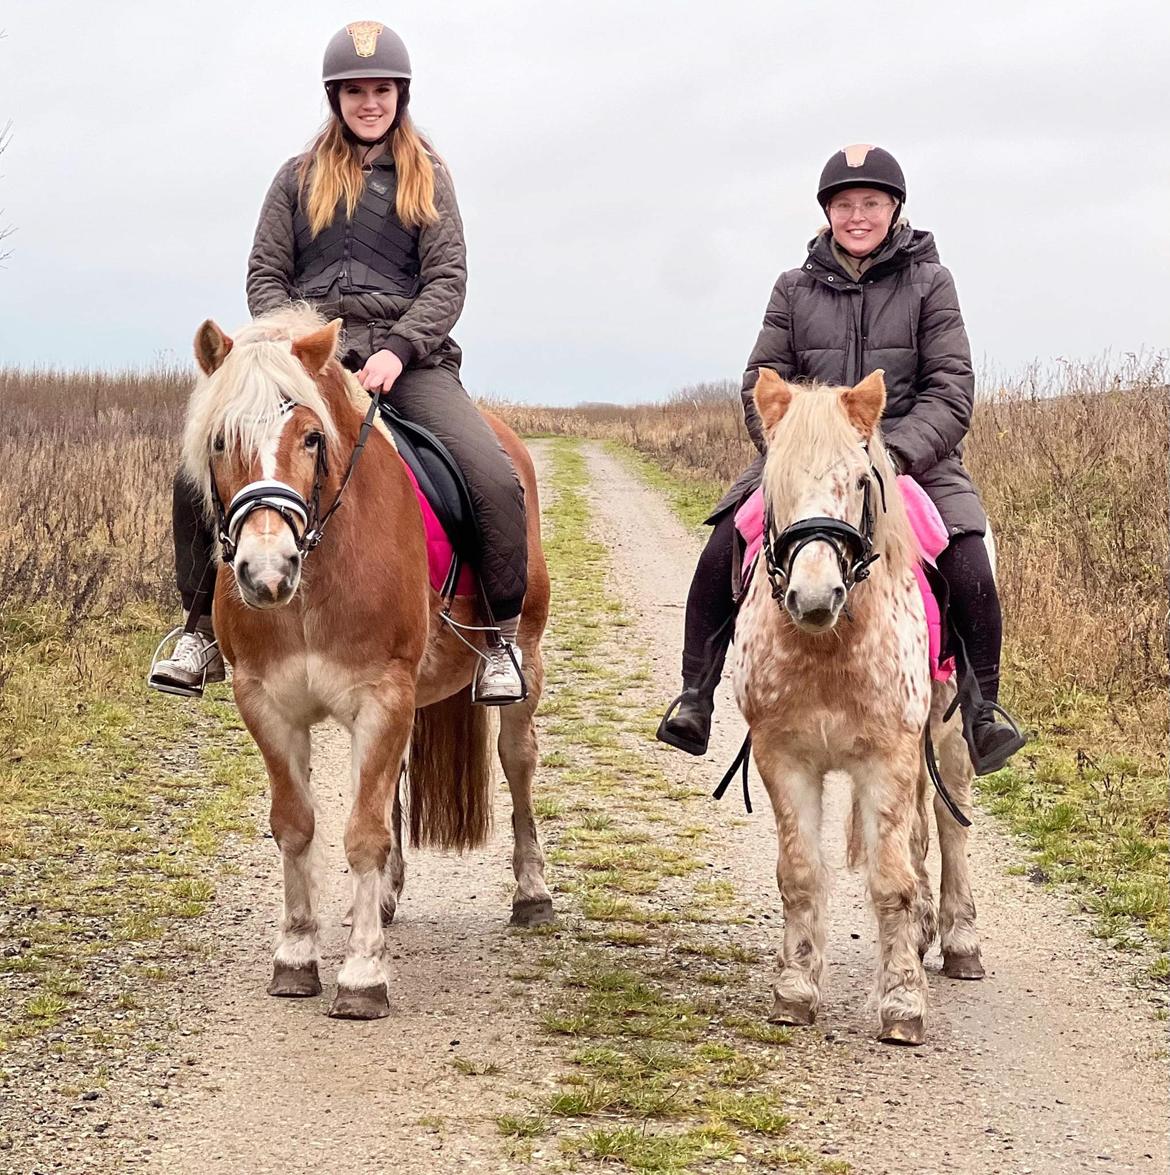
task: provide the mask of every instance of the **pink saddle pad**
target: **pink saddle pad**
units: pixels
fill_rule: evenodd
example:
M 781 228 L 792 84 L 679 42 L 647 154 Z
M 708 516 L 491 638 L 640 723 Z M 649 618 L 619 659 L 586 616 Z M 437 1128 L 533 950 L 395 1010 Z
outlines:
M 430 582 L 435 591 L 441 591 L 445 583 L 454 553 L 451 542 L 431 505 L 422 492 L 412 469 L 403 460 L 403 466 L 409 478 L 416 495 L 423 519 L 426 541 Z M 475 578 L 471 568 L 465 565 L 461 568 L 456 589 L 457 595 L 465 596 L 475 594 Z
M 919 550 L 920 562 L 914 569 L 922 596 L 928 625 L 932 675 L 937 680 L 948 680 L 954 671 L 953 659 L 939 663 L 942 644 L 941 611 L 921 565 L 922 561 L 934 566 L 938 555 L 945 549 L 948 539 L 946 528 L 934 504 L 919 484 L 911 477 L 903 475 L 897 478 L 897 484 L 907 511 Z M 735 515 L 735 525 L 747 545 L 744 561 L 744 583 L 749 579 L 763 543 L 764 515 L 763 487 L 748 497 Z

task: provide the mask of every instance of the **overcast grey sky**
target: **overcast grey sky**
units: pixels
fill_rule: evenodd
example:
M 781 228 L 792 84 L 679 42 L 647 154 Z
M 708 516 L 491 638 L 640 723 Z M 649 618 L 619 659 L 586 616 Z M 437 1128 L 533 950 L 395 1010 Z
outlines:
M 1009 369 L 1031 359 L 1164 347 L 1170 337 L 1170 136 L 1165 79 L 1170 56 L 1170 6 L 1152 1 L 916 2 L 561 0 L 271 0 L 186 2 L 19 0 L 0 9 L 0 124 L 12 119 L 12 144 L 0 161 L 0 224 L 13 224 L 12 255 L 0 272 L 0 363 L 117 367 L 188 355 L 194 328 L 209 315 L 228 328 L 244 321 L 243 274 L 260 201 L 277 167 L 304 146 L 324 116 L 319 63 L 327 38 L 348 20 L 380 19 L 402 34 L 414 58 L 413 114 L 451 166 L 467 228 L 470 274 L 467 308 L 454 334 L 465 350 L 464 379 L 471 391 L 542 402 L 658 397 L 685 383 L 740 375 L 777 273 L 799 264 L 820 219 L 814 187 L 825 158 L 845 142 L 874 141 L 895 152 L 908 176 L 910 220 L 935 231 L 942 257 L 955 274 L 975 354 Z

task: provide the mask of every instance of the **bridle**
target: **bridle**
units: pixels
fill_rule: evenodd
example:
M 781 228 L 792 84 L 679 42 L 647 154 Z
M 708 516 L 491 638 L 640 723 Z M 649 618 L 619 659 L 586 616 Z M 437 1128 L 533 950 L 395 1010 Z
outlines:
M 274 510 L 290 528 L 299 555 L 305 557 L 320 544 L 326 525 L 339 506 L 365 444 L 381 399 L 381 393 L 374 393 L 344 477 L 333 501 L 323 515 L 320 509 L 321 490 L 329 471 L 326 437 L 322 434 L 317 439 L 313 486 L 308 500 L 287 483 L 273 479 L 257 480 L 246 485 L 234 495 L 226 508 L 219 493 L 213 470 L 209 461 L 210 490 L 217 521 L 218 538 L 222 549 L 222 561 L 230 566 L 234 562 L 240 532 L 247 518 L 258 509 Z M 287 398 L 282 400 L 281 415 L 288 416 L 297 405 Z
M 787 591 L 795 560 L 804 548 L 815 542 L 827 543 L 836 555 L 846 595 L 860 582 L 868 578 L 870 566 L 881 556 L 873 550 L 875 519 L 872 497 L 872 487 L 875 481 L 879 489 L 882 514 L 886 512 L 885 486 L 882 478 L 869 456 L 868 445 L 862 445 L 871 469 L 863 490 L 862 516 L 860 526 L 856 527 L 842 520 L 820 516 L 798 520 L 782 530 L 777 530 L 770 508 L 765 513 L 763 550 L 773 598 L 782 602 Z

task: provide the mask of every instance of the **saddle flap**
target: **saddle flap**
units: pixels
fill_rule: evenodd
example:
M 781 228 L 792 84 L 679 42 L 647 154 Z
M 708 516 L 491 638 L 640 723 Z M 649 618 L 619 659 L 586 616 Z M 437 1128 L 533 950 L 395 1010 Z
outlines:
M 383 419 L 392 434 L 400 456 L 412 473 L 420 491 L 433 510 L 455 550 L 464 561 L 477 567 L 482 550 L 482 540 L 471 504 L 470 494 L 465 477 L 448 450 L 434 434 L 403 417 L 384 402 L 381 409 Z

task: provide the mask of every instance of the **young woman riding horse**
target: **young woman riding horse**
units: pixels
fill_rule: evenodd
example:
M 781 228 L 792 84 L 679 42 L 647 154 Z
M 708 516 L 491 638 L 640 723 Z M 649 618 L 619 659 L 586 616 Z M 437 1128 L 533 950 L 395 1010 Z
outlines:
M 345 325 L 343 361 L 368 392 L 382 392 L 397 413 L 433 432 L 446 446 L 465 475 L 483 542 L 479 575 L 498 635 L 490 634 L 476 680 L 476 701 L 496 705 L 519 701 L 523 693 L 515 635 L 527 587 L 528 548 L 523 490 L 510 459 L 459 383 L 461 351 L 449 335 L 465 303 L 466 269 L 463 229 L 447 167 L 415 130 L 409 114 L 411 66 L 405 45 L 391 29 L 372 21 L 349 24 L 331 39 L 324 56 L 323 80 L 332 115 L 308 151 L 281 167 L 264 201 L 248 266 L 247 291 L 250 312 L 260 315 L 302 298 Z M 216 575 L 212 536 L 193 486 L 181 474 L 174 483 L 174 524 L 177 574 L 184 608 L 203 612 L 169 657 L 153 666 L 150 682 L 163 690 L 199 696 L 205 683 L 224 679 L 224 667 L 213 637 L 209 606 Z
M 190 398 L 184 441 L 184 472 L 220 520 L 225 563 L 214 592 L 214 626 L 233 671 L 232 689 L 241 715 L 264 756 L 271 787 L 271 826 L 284 863 L 284 910 L 269 992 L 278 996 L 315 996 L 319 991 L 316 823 L 310 765 L 310 727 L 330 717 L 350 733 L 352 798 L 343 844 L 352 882 L 352 924 L 330 1015 L 367 1020 L 389 1012 L 382 928 L 394 916 L 404 880 L 399 772 L 409 776 L 409 830 L 413 843 L 460 850 L 482 843 L 490 827 L 492 786 L 488 710 L 470 703 L 477 654 L 456 628 L 475 623 L 476 599 L 460 596 L 448 609 L 431 583 L 424 521 L 407 468 L 373 418 L 367 394 L 335 359 L 340 328 L 302 304 L 269 312 L 230 338 L 209 321 L 196 334 L 196 355 L 202 374 Z M 548 611 L 549 581 L 541 550 L 536 482 L 532 464 L 516 436 L 496 420 L 486 426 L 515 462 L 528 498 L 529 587 L 518 629 L 527 692 L 524 701 L 501 709 L 498 751 L 513 801 L 514 924 L 531 925 L 551 919 L 552 905 L 534 820 L 531 785 L 537 761 L 534 713 L 543 684 L 540 642 Z
M 978 684 L 981 702 L 964 704 L 964 728 L 976 773 L 997 771 L 1025 742 L 1013 723 L 1001 721 L 997 704 L 1002 627 L 1000 606 L 986 544 L 987 519 L 977 491 L 962 461 L 962 443 L 970 424 L 975 389 L 970 350 L 951 274 L 940 263 L 932 234 L 912 228 L 900 215 L 907 194 L 902 169 L 887 151 L 863 143 L 836 152 L 822 170 L 817 198 L 829 223 L 811 243 L 805 264 L 779 276 L 744 377 L 743 398 L 747 428 L 761 455 L 729 491 L 709 520 L 715 527 L 696 568 L 687 603 L 682 671 L 684 690 L 660 724 L 658 738 L 693 755 L 706 753 L 715 693 L 732 634 L 732 554 L 734 506 L 760 482 L 768 441 L 752 396 L 758 373 L 769 368 L 785 379 L 851 386 L 878 368 L 884 369 L 886 394 L 881 434 L 898 471 L 915 477 L 939 510 L 951 540 L 937 562 L 949 588 L 949 620 L 966 649 L 966 670 Z

